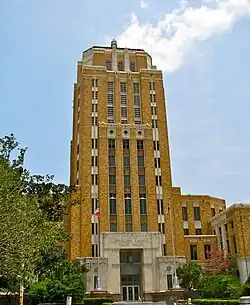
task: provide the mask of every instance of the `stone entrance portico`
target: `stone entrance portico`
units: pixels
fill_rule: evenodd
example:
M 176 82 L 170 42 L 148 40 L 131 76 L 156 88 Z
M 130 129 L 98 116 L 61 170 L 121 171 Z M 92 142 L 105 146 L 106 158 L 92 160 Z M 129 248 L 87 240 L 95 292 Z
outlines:
M 113 295 L 117 295 L 119 300 L 123 300 L 125 297 L 137 299 L 139 298 L 151 301 L 154 293 L 165 291 L 172 288 L 171 283 L 176 266 L 186 262 L 184 257 L 170 257 L 163 257 L 161 247 L 162 237 L 160 232 L 138 232 L 124 233 L 109 232 L 100 234 L 100 258 L 85 258 L 81 259 L 86 263 L 88 269 L 91 270 L 87 274 L 87 278 L 86 287 L 88 292 L 95 288 L 95 282 L 99 274 L 100 279 L 101 289 L 107 291 Z M 141 253 L 139 260 L 133 264 L 132 259 L 125 264 L 121 259 L 121 253 L 136 253 Z M 133 279 L 138 273 L 139 277 L 137 284 L 126 284 L 122 283 L 122 271 Z

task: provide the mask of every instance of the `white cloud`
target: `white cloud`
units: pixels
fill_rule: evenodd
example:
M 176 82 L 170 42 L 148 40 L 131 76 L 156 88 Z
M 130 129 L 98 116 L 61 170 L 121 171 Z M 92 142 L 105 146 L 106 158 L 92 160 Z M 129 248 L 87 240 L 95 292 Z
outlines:
M 145 0 L 140 0 L 140 4 L 141 8 L 145 8 L 144 9 L 148 8 L 148 5 Z
M 250 15 L 250 0 L 203 0 L 203 4 L 199 7 L 191 7 L 186 0 L 181 0 L 179 8 L 165 14 L 164 18 L 155 25 L 149 23 L 141 24 L 133 12 L 130 24 L 118 38 L 119 46 L 144 48 L 149 53 L 153 52 L 153 59 L 160 69 L 170 72 L 177 70 L 182 65 L 183 61 L 191 46 L 197 41 L 201 41 L 207 39 L 212 36 L 223 32 L 231 28 L 237 20 L 241 18 L 245 15 Z

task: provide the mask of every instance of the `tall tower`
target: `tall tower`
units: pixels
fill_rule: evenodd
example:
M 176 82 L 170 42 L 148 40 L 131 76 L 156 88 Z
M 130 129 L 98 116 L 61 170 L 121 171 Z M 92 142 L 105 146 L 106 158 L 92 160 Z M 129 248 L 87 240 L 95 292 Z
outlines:
M 136 300 L 141 296 L 151 299 L 153 291 L 165 290 L 167 284 L 171 285 L 172 270 L 167 278 L 165 273 L 160 276 L 162 263 L 166 264 L 163 258 L 172 254 L 169 209 L 172 188 L 167 124 L 162 72 L 152 65 L 151 56 L 141 49 L 118 48 L 114 39 L 110 47 L 94 46 L 83 52 L 83 56 L 77 67 L 77 81 L 74 86 L 73 125 L 73 138 L 71 144 L 71 185 L 77 185 L 77 194 L 82 200 L 80 205 L 71 206 L 69 221 L 72 238 L 69 248 L 70 259 L 83 259 L 90 269 L 87 281 L 87 290 L 95 289 L 97 277 L 100 276 L 102 287 L 125 300 Z M 100 215 L 96 216 L 94 211 L 99 211 Z

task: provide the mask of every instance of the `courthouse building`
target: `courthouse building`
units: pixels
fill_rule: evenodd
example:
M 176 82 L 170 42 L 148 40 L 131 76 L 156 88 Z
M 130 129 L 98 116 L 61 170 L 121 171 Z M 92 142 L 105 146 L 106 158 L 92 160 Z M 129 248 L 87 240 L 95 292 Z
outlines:
M 177 265 L 194 259 L 204 263 L 207 252 L 217 247 L 217 238 L 211 227 L 211 218 L 220 214 L 227 208 L 224 200 L 208 196 L 182 195 L 180 189 L 172 185 L 165 97 L 162 72 L 153 65 L 151 56 L 142 49 L 119 48 L 113 39 L 110 47 L 94 46 L 83 52 L 82 60 L 78 62 L 77 73 L 77 80 L 74 86 L 73 117 L 73 137 L 71 143 L 71 164 L 70 168 L 71 184 L 76 186 L 76 196 L 81 199 L 81 203 L 71 207 L 69 215 L 69 227 L 72 237 L 68 249 L 71 260 L 78 259 L 86 263 L 89 269 L 86 286 L 88 290 L 101 289 L 111 293 L 121 300 L 155 300 L 155 296 L 161 292 L 178 287 L 175 275 Z

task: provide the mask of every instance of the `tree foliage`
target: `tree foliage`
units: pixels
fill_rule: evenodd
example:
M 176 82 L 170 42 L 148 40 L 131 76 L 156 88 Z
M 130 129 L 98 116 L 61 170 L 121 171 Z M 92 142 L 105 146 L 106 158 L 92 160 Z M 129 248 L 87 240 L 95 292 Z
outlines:
M 236 273 L 236 263 L 229 254 L 224 255 L 224 252 L 220 251 L 214 251 L 209 254 L 209 258 L 206 260 L 205 265 L 205 270 L 208 275 L 231 274 L 235 275 Z
M 207 276 L 202 279 L 199 288 L 202 297 L 205 298 L 229 298 L 236 299 L 240 297 L 242 295 L 244 287 L 236 277 L 231 275 L 213 275 L 211 276 Z
M 70 262 L 67 258 L 64 253 L 60 253 L 55 249 L 47 251 L 43 251 L 41 258 L 41 260 L 37 266 L 38 282 L 31 285 L 28 292 L 30 297 L 35 300 L 41 302 L 65 302 L 65 298 L 68 296 L 72 296 L 75 301 L 82 301 L 85 293 L 85 286 L 84 288 L 86 270 L 84 265 L 82 265 L 78 262 Z
M 62 222 L 62 216 L 65 212 L 65 208 L 67 204 L 69 188 L 65 186 L 54 184 L 52 176 L 32 176 L 27 169 L 24 168 L 24 160 L 26 149 L 20 147 L 13 134 L 0 139 L 0 221 L 1 225 L 0 234 L 0 280 L 1 286 L 7 289 L 14 287 L 16 282 L 27 282 L 35 277 L 35 269 L 40 258 L 41 251 L 46 251 L 55 245 L 55 243 L 66 239 L 67 235 Z
M 177 268 L 177 275 L 179 279 L 180 283 L 180 286 L 184 288 L 189 290 L 197 288 L 203 275 L 203 269 L 201 265 L 195 262 L 191 262 L 191 263 L 186 264 Z

